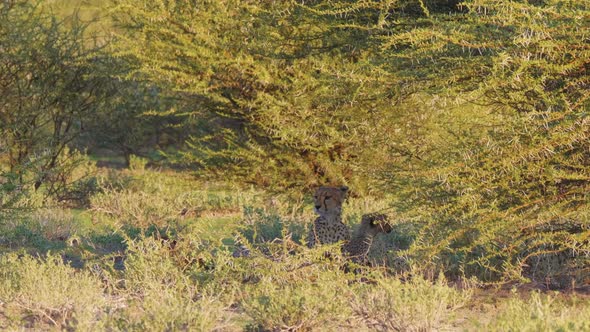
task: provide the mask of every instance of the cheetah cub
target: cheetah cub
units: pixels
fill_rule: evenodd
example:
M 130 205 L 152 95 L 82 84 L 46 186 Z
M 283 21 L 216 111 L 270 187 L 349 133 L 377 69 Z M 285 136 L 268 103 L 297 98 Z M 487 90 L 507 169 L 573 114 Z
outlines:
M 365 264 L 367 261 L 367 255 L 372 245 L 374 237 L 381 233 L 389 233 L 393 230 L 391 226 L 387 221 L 387 216 L 383 214 L 366 214 L 368 215 L 363 215 L 360 226 L 354 236 L 350 241 L 343 245 L 342 249 L 345 255 L 349 257 L 354 262 L 360 264 Z
M 317 245 L 335 243 L 339 241 L 346 241 L 350 239 L 350 232 L 348 228 L 342 221 L 342 206 L 346 198 L 349 188 L 345 186 L 333 187 L 324 186 L 317 189 L 314 195 L 314 210 L 319 216 L 314 222 L 307 238 L 307 246 L 311 248 Z

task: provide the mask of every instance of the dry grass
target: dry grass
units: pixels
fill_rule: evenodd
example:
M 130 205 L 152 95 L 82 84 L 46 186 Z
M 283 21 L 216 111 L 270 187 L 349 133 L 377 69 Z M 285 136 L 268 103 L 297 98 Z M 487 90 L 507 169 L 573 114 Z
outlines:
M 26 328 L 37 329 L 155 331 L 295 331 L 373 330 L 390 331 L 488 330 L 493 331 L 577 331 L 590 330 L 590 304 L 588 299 L 537 294 L 522 295 L 516 294 L 500 299 L 480 291 L 473 297 L 474 286 L 456 287 L 441 275 L 428 278 L 412 272 L 399 276 L 387 267 L 351 269 L 341 255 L 339 245 L 308 249 L 301 245 L 305 231 L 303 224 L 313 217 L 310 209 L 290 206 L 286 201 L 274 199 L 270 205 L 259 193 L 208 188 L 187 178 L 141 170 L 123 172 L 134 180 L 115 186 L 103 183 L 104 188 L 92 197 L 95 224 L 81 223 L 82 214 L 44 209 L 19 217 L 27 222 L 16 228 L 4 227 L 9 247 L 21 253 L 5 254 L 0 260 L 0 328 L 11 330 Z M 39 249 L 41 259 L 24 252 L 18 247 L 35 248 L 37 242 L 10 233 L 24 230 L 36 232 L 35 239 L 60 244 L 62 238 L 76 236 L 77 246 L 52 246 L 54 253 Z M 378 206 L 378 202 L 353 202 L 347 206 L 349 218 Z M 232 258 L 233 239 L 237 239 L 251 251 L 248 257 Z M 221 214 L 179 216 L 178 211 L 187 206 Z M 83 262 L 82 268 L 72 268 L 65 258 L 77 251 Z M 101 242 L 110 241 L 120 248 L 114 253 L 99 249 Z M 147 231 L 147 225 L 169 226 L 155 232 Z M 119 257 L 119 268 L 113 265 L 114 254 Z M 493 298 L 494 305 L 485 304 Z

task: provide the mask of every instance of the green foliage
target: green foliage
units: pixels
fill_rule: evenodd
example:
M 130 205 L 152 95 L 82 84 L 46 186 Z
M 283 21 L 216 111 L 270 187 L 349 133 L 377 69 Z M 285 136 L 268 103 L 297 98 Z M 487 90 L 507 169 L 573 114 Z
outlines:
M 277 211 L 270 211 L 260 208 L 254 208 L 250 206 L 246 206 L 244 210 L 244 220 L 241 232 L 250 243 L 259 243 L 270 242 L 274 240 L 288 238 L 302 244 L 304 232 L 303 225 L 294 220 L 290 220 L 278 214 Z
M 393 104 L 389 89 L 396 83 L 387 81 L 388 74 L 370 66 L 362 49 L 369 32 L 340 26 L 345 22 L 331 22 L 332 17 L 316 15 L 305 7 L 289 1 L 265 4 L 222 2 L 187 3 L 183 1 L 157 2 L 144 6 L 143 2 L 119 1 L 116 8 L 118 23 L 128 32 L 121 46 L 125 55 L 135 56 L 141 65 L 140 72 L 162 85 L 174 90 L 192 103 L 191 118 L 201 119 L 193 126 L 198 130 L 187 143 L 189 149 L 181 152 L 182 162 L 189 163 L 210 174 L 232 178 L 274 188 L 293 187 L 301 188 L 325 182 L 352 182 L 355 164 L 375 154 L 365 136 L 377 136 L 373 126 L 386 125 L 384 116 Z M 367 186 L 363 183 L 357 182 L 359 191 Z M 180 10 L 197 6 L 200 10 Z
M 590 329 L 589 321 L 590 317 L 590 307 L 579 299 L 575 298 L 571 299 L 572 303 L 565 309 L 564 304 L 564 300 L 560 299 L 558 295 L 550 295 L 533 292 L 528 299 L 521 299 L 514 295 L 502 308 L 493 323 L 483 324 L 480 327 L 488 331 L 584 331 Z
M 136 170 L 128 173 L 135 178 L 126 188 L 110 188 L 108 183 L 104 183 L 102 191 L 92 197 L 90 207 L 99 218 L 103 217 L 118 223 L 122 221 L 126 225 L 143 229 L 153 226 L 164 228 L 170 225 L 178 224 L 184 219 L 193 220 L 197 217 L 218 212 L 225 214 L 234 214 L 240 212 L 242 206 L 258 199 L 253 195 L 248 195 L 236 190 L 211 190 L 204 186 L 200 188 L 194 188 L 192 182 L 186 178 L 166 175 L 153 171 Z
M 103 327 L 101 320 L 105 318 L 105 313 L 108 307 L 107 298 L 103 292 L 103 287 L 99 280 L 86 271 L 78 271 L 64 264 L 61 257 L 53 255 L 48 256 L 46 260 L 37 259 L 27 256 L 20 258 L 16 255 L 5 255 L 0 258 L 0 298 L 4 305 L 5 328 L 14 329 L 24 326 L 34 329 L 50 326 L 59 329 L 94 329 Z
M 17 215 L 24 221 L 14 228 L 1 226 L 0 248 L 3 254 L 0 260 L 0 327 L 8 330 L 29 329 L 134 330 L 192 330 L 223 331 L 296 329 L 301 330 L 358 330 L 519 329 L 586 329 L 588 301 L 582 299 L 558 300 L 533 297 L 533 306 L 527 300 L 515 298 L 508 301 L 471 294 L 484 291 L 466 287 L 470 282 L 463 281 L 461 289 L 448 284 L 442 274 L 434 281 L 420 276 L 421 270 L 412 270 L 402 278 L 383 268 L 361 268 L 353 273 L 346 270 L 339 244 L 309 249 L 290 240 L 287 234 L 301 234 L 299 226 L 312 217 L 311 211 L 283 197 L 274 196 L 270 203 L 261 200 L 257 191 L 234 191 L 200 183 L 179 174 L 164 174 L 151 170 L 121 170 L 98 183 L 113 190 L 104 192 L 109 195 L 143 192 L 143 199 L 151 202 L 180 197 L 188 191 L 205 212 L 202 217 L 184 216 L 164 229 L 137 230 L 137 221 L 124 214 L 108 216 L 117 228 L 96 220 L 101 214 L 93 214 L 94 223 L 83 223 L 83 215 L 67 210 L 45 209 Z M 253 245 L 247 244 L 251 254 L 247 257 L 233 257 L 227 248 L 230 241 L 239 230 L 252 233 Z M 386 203 L 352 197 L 347 206 L 350 219 L 367 208 L 375 208 Z M 500 311 L 486 310 L 489 320 L 481 321 L 482 311 L 489 300 L 494 300 Z M 34 246 L 43 255 L 33 258 L 29 253 Z M 30 239 L 22 238 L 25 231 L 32 235 Z M 243 205 L 251 207 L 240 212 Z M 9 249 L 16 253 L 4 254 Z
M 247 291 L 249 298 L 243 301 L 244 310 L 252 319 L 252 330 L 299 330 L 303 331 L 324 330 L 347 328 L 352 328 L 350 320 L 352 312 L 347 303 L 350 297 L 346 278 L 327 271 L 316 276 L 313 282 L 290 283 L 284 284 L 275 279 L 265 278 Z
M 66 145 L 56 160 L 54 168 L 47 177 L 47 183 L 43 189 L 44 195 L 48 197 L 52 197 L 57 200 L 67 202 L 81 206 L 88 206 L 90 196 L 99 190 L 97 179 L 97 169 L 95 164 L 87 155 L 76 150 L 71 150 Z
M 415 63 L 412 69 L 435 72 L 436 84 L 445 78 L 452 89 L 442 92 L 454 94 L 457 89 L 480 106 L 479 120 L 462 123 L 455 120 L 445 129 L 452 134 L 444 145 L 433 137 L 427 137 L 426 145 L 437 147 L 439 151 L 422 153 L 412 169 L 398 171 L 395 167 L 383 168 L 387 186 L 400 188 L 399 207 L 407 210 L 424 227 L 412 250 L 422 260 L 432 260 L 444 270 L 476 275 L 485 279 L 532 277 L 529 268 L 539 260 L 535 257 L 552 255 L 570 262 L 544 271 L 563 269 L 574 279 L 587 263 L 589 215 L 590 165 L 587 152 L 589 139 L 587 86 L 588 82 L 587 58 L 589 49 L 584 44 L 579 18 L 589 11 L 583 3 L 559 4 L 555 2 L 538 5 L 519 2 L 487 1 L 464 2 L 465 13 L 447 20 L 430 19 L 435 28 L 413 30 L 405 34 L 392 36 L 384 45 L 391 56 L 399 56 Z M 538 273 L 533 277 L 537 280 L 556 279 L 555 273 Z M 408 178 L 412 178 L 411 187 L 406 184 Z M 487 119 L 487 124 L 477 122 Z
M 19 1 L 7 1 L 0 5 L 0 87 L 0 99 L 0 176 L 10 178 L 10 186 L 3 185 L 4 190 L 14 192 L 14 184 L 23 190 L 43 190 L 46 196 L 83 205 L 88 203 L 87 196 L 96 184 L 78 174 L 80 165 L 91 166 L 81 151 L 109 144 L 110 148 L 123 154 L 129 164 L 129 156 L 149 147 L 172 145 L 178 138 L 170 136 L 168 127 L 174 125 L 175 115 L 161 115 L 159 111 L 170 106 L 170 100 L 150 84 L 128 80 L 124 78 L 133 68 L 133 64 L 125 59 L 117 58 L 108 52 L 109 40 L 97 37 L 97 32 L 89 32 L 92 21 L 86 23 L 74 13 L 63 18 L 52 14 L 53 6 L 39 1 Z M 157 115 L 142 115 L 151 111 Z
M 451 328 L 456 313 L 469 302 L 471 294 L 469 290 L 460 291 L 448 287 L 445 283 L 444 276 L 440 275 L 436 284 L 418 277 L 403 283 L 399 279 L 383 278 L 377 279 L 377 287 L 364 289 L 358 293 L 352 305 L 354 313 L 363 318 L 369 328 L 381 331 L 419 331 L 440 330 Z
M 223 303 L 215 296 L 209 294 L 192 280 L 191 276 L 183 271 L 183 266 L 171 254 L 168 246 L 163 246 L 159 240 L 151 238 L 132 240 L 128 244 L 128 250 L 129 254 L 125 262 L 125 289 L 118 290 L 128 299 L 130 306 L 119 314 L 120 324 L 119 328 L 123 329 L 144 330 L 188 330 L 211 331 L 218 329 L 223 326 L 230 327 L 227 323 L 227 317 Z M 193 253 L 193 258 L 199 254 Z
M 2 48 L 0 55 L 0 83 L 2 87 L 1 91 L 0 120 L 1 146 L 7 146 L 1 152 L 7 156 L 5 160 L 10 172 L 17 175 L 19 182 L 33 185 L 36 190 L 46 183 L 52 185 L 63 169 L 60 159 L 67 155 L 64 151 L 83 129 L 85 120 L 94 113 L 108 93 L 101 76 L 96 73 L 94 64 L 101 61 L 96 57 L 100 46 L 88 46 L 85 33 L 86 25 L 73 17 L 67 24 L 48 14 L 40 3 L 24 1 L 13 1 L 0 4 L 0 44 Z
M 138 157 L 140 156 L 131 155 L 129 161 L 129 168 L 132 170 L 140 171 L 145 170 L 148 161 L 146 158 Z
M 18 174 L 13 172 L 2 172 L 0 175 L 0 215 L 1 215 L 15 208 L 16 206 L 20 205 L 22 206 L 24 201 L 28 201 L 26 196 L 30 193 L 19 182 L 18 178 L 19 178 Z
M 387 329 L 410 330 L 475 328 L 452 317 L 460 309 L 472 314 L 470 292 L 449 288 L 443 280 L 474 276 L 486 282 L 541 282 L 547 287 L 574 287 L 587 284 L 590 273 L 590 160 L 588 6 L 587 1 L 405 0 L 379 1 L 166 1 L 116 0 L 111 9 L 115 42 L 87 34 L 89 27 L 74 16 L 57 20 L 44 3 L 19 0 L 0 3 L 0 251 L 21 251 L 21 256 L 3 256 L 0 328 L 17 329 L 19 324 L 34 328 L 141 330 L 326 329 Z M 377 240 L 370 258 L 382 268 L 363 268 L 346 274 L 338 245 L 309 250 L 299 244 L 314 216 L 304 198 L 312 185 L 349 184 L 352 198 L 345 206 L 344 222 L 353 227 L 364 213 L 384 211 L 392 216 L 394 232 Z M 567 303 L 533 294 L 531 307 L 515 297 L 481 328 L 505 330 L 587 329 L 587 304 Z M 84 150 L 123 154 L 129 170 L 100 174 Z M 199 177 L 199 182 L 170 172 L 145 169 L 154 154 Z M 81 271 L 81 280 L 56 256 L 33 260 L 24 251 L 58 251 L 65 262 L 93 269 L 94 276 Z M 58 212 L 66 201 L 91 208 L 87 217 Z M 89 287 L 78 302 L 64 301 L 78 282 Z M 34 282 L 42 286 L 51 303 L 29 290 Z M 251 255 L 230 255 L 230 246 L 244 245 Z M 101 231 L 84 224 L 89 217 Z M 403 272 L 403 282 L 388 273 Z M 244 183 L 265 191 L 244 190 Z M 55 267 L 59 281 L 48 273 Z
M 76 145 L 84 147 L 91 151 L 102 149 L 122 155 L 125 160 L 125 166 L 130 167 L 132 162 L 132 156 L 146 156 L 155 149 L 172 147 L 187 138 L 180 121 L 186 117 L 183 113 L 181 100 L 172 100 L 167 94 L 148 82 L 139 81 L 129 78 L 136 65 L 128 58 L 119 58 L 107 52 L 101 69 L 104 74 L 112 77 L 108 82 L 112 95 L 86 125 L 84 133 L 76 140 Z

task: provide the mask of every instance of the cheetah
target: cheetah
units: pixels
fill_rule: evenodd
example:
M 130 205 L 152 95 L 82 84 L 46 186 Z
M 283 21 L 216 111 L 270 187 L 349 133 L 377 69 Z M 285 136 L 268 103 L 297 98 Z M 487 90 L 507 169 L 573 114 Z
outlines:
M 363 215 L 360 226 L 355 235 L 352 239 L 343 245 L 342 250 L 346 256 L 347 256 L 354 262 L 360 264 L 367 264 L 367 255 L 372 245 L 374 237 L 381 233 L 389 233 L 393 230 L 391 226 L 387 221 L 387 216 L 382 214 L 366 214 L 368 215 Z
M 348 241 L 350 238 L 350 232 L 348 228 L 342 221 L 342 205 L 348 192 L 348 187 L 344 186 L 334 187 L 323 186 L 318 188 L 314 195 L 314 206 L 315 212 L 320 215 L 314 222 L 307 238 L 307 246 L 311 248 L 318 244 L 326 244 L 335 243 L 339 241 Z

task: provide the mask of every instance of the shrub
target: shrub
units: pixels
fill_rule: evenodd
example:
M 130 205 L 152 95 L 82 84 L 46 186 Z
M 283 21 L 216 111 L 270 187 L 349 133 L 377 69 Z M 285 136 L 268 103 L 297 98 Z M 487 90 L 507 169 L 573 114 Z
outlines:
M 486 324 L 477 324 L 479 328 L 489 331 L 520 331 L 524 332 L 545 331 L 585 331 L 590 330 L 590 302 L 575 298 L 571 299 L 572 303 L 560 300 L 555 296 L 542 294 L 535 292 L 531 294 L 529 299 L 521 299 L 516 293 L 502 308 L 495 319 Z
M 6 145 L 1 154 L 7 154 L 8 168 L 18 174 L 19 185 L 27 184 L 37 190 L 43 187 L 51 195 L 60 193 L 69 182 L 72 170 L 78 162 L 75 153 L 67 152 L 73 141 L 82 133 L 93 117 L 114 93 L 110 86 L 110 73 L 105 73 L 100 66 L 104 59 L 102 52 L 106 39 L 101 44 L 89 42 L 88 25 L 75 15 L 62 19 L 55 17 L 43 1 L 5 1 L 0 4 L 0 43 L 2 47 L 0 54 L 0 67 L 4 68 L 0 73 L 0 98 L 3 102 L 0 106 L 0 145 Z
M 135 155 L 131 155 L 129 158 L 129 169 L 131 170 L 138 171 L 142 171 L 146 169 L 146 165 L 147 165 L 149 161 L 147 158 L 143 158 Z
M 290 330 L 311 331 L 319 329 L 334 330 L 351 325 L 347 322 L 351 315 L 351 311 L 348 302 L 349 291 L 346 283 L 346 279 L 337 277 L 335 273 L 326 272 L 319 275 L 315 281 L 296 283 L 280 284 L 274 280 L 264 279 L 247 293 L 249 300 L 245 300 L 242 304 L 245 311 L 253 320 L 252 327 L 264 330 Z
M 192 218 L 205 214 L 237 214 L 243 205 L 250 204 L 258 199 L 252 191 L 246 194 L 239 190 L 226 189 L 212 189 L 207 185 L 188 180 L 177 174 L 159 174 L 153 171 L 133 172 L 123 172 L 133 177 L 132 181 L 112 187 L 107 183 L 103 183 L 103 191 L 91 197 L 91 208 L 98 216 L 106 216 L 122 224 L 146 229 L 150 226 L 164 227 L 181 219 Z
M 191 277 L 189 265 L 179 264 L 171 247 L 154 238 L 145 238 L 134 240 L 128 240 L 128 255 L 125 263 L 126 267 L 124 277 L 125 289 L 120 289 L 116 292 L 127 299 L 127 306 L 117 314 L 111 323 L 121 329 L 160 331 L 171 330 L 185 330 L 210 331 L 231 329 L 233 325 L 228 322 L 227 306 L 215 296 L 208 294 L 206 288 L 200 286 L 196 280 Z M 185 255 L 190 248 L 184 248 Z
M 50 250 L 59 249 L 65 247 L 65 241 L 78 232 L 80 228 L 77 219 L 76 221 L 70 210 L 57 208 L 34 208 L 36 209 L 15 210 L 8 214 L 0 215 L 0 241 L 12 247 L 24 246 L 26 247 L 31 246 L 43 252 Z
M 466 305 L 470 298 L 471 292 L 458 290 L 447 286 L 442 274 L 434 284 L 420 277 L 415 277 L 405 283 L 396 278 L 377 277 L 377 285 L 373 287 L 366 287 L 354 295 L 351 305 L 355 316 L 362 320 L 369 328 L 381 331 L 421 331 L 440 330 L 451 327 L 453 315 L 457 310 Z
M 93 211 L 99 215 L 105 216 L 109 217 L 122 224 L 145 229 L 151 226 L 163 227 L 180 215 L 181 208 L 172 204 L 168 198 L 159 196 L 152 195 L 142 191 L 136 192 L 129 190 L 118 191 L 107 189 L 91 198 L 91 206 Z
M 45 259 L 36 258 L 26 255 L 20 259 L 15 255 L 8 255 L 0 258 L 0 298 L 5 306 L 5 315 L 11 328 L 16 328 L 23 325 L 35 329 L 46 324 L 62 329 L 94 330 L 103 325 L 104 313 L 107 307 L 107 299 L 103 291 L 103 287 L 98 279 L 84 271 L 76 270 L 63 263 L 60 256 L 50 255 Z
M 75 150 L 71 150 L 66 147 L 59 156 L 57 163 L 58 167 L 56 167 L 48 178 L 47 193 L 53 196 L 60 201 L 86 207 L 90 204 L 90 197 L 99 191 L 96 163 L 90 159 L 88 155 L 82 152 Z
M 297 223 L 274 212 L 261 208 L 254 208 L 247 205 L 244 209 L 244 220 L 241 232 L 250 243 L 259 243 L 269 242 L 276 239 L 282 239 L 287 236 L 297 242 L 301 242 L 304 232 L 304 227 L 299 223 Z
M 64 209 L 56 209 L 45 208 L 37 210 L 33 213 L 32 218 L 33 224 L 38 227 L 39 230 L 44 238 L 50 241 L 64 241 L 70 237 L 73 234 L 77 232 L 78 226 L 70 210 Z

